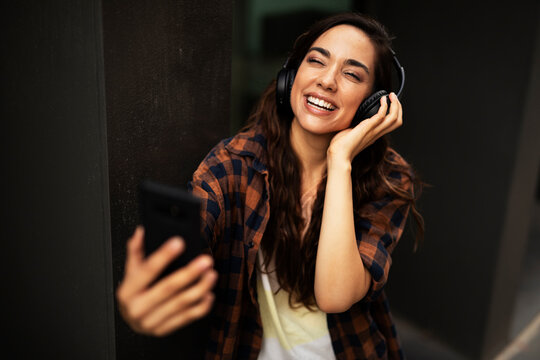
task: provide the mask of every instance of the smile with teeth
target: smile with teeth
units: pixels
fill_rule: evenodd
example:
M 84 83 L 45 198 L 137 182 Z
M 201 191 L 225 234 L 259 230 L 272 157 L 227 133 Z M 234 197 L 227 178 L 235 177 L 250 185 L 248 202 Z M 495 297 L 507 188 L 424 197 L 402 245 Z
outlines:
M 332 104 L 321 99 L 317 98 L 313 96 L 307 96 L 307 101 L 309 104 L 325 110 L 331 111 L 335 110 L 336 107 Z

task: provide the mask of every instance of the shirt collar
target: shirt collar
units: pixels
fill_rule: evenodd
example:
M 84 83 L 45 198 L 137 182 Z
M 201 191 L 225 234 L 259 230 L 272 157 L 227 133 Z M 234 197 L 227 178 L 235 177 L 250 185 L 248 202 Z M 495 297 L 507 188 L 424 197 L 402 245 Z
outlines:
M 267 170 L 267 162 L 266 139 L 262 132 L 262 127 L 260 123 L 259 122 L 244 132 L 242 132 L 231 138 L 225 146 L 226 149 L 232 153 L 242 156 L 248 156 L 254 159 L 253 165 L 254 169 L 260 172 L 263 172 Z

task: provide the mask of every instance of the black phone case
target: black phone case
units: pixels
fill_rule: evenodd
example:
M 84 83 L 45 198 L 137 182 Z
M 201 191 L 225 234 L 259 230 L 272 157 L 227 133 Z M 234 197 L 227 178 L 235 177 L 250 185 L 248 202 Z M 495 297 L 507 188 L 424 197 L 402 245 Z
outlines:
M 186 246 L 182 254 L 173 260 L 158 278 L 164 277 L 180 267 L 184 266 L 202 252 L 202 246 L 200 232 L 200 200 L 185 190 L 162 184 L 149 180 L 145 180 L 140 185 L 140 209 L 141 221 L 145 229 L 145 236 L 144 240 L 146 257 L 148 256 L 160 247 L 165 241 L 174 236 L 181 236 L 184 240 Z

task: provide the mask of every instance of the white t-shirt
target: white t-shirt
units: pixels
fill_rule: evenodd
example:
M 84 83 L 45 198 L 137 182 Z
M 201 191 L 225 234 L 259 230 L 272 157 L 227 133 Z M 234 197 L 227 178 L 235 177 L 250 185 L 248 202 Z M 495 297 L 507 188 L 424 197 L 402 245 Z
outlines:
M 310 310 L 304 306 L 294 307 L 289 306 L 289 293 L 282 289 L 278 291 L 279 285 L 275 271 L 275 267 L 273 259 L 270 264 L 265 265 L 262 250 L 259 250 L 257 259 L 258 267 L 263 271 L 257 271 L 257 291 L 263 330 L 262 346 L 258 359 L 263 360 L 288 359 L 302 359 L 317 360 L 336 359 L 333 351 L 325 313 L 318 309 L 314 311 Z M 312 192 L 303 196 L 301 200 L 303 216 L 308 222 L 311 217 L 311 209 L 316 196 L 316 192 Z

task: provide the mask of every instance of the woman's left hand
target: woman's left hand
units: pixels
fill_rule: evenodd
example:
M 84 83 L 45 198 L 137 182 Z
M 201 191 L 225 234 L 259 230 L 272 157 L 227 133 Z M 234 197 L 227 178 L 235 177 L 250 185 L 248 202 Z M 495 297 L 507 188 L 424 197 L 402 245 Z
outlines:
M 378 139 L 384 135 L 396 129 L 402 125 L 402 107 L 396 95 L 393 92 L 388 96 L 381 98 L 381 105 L 379 111 L 372 117 L 362 121 L 355 127 L 342 130 L 334 136 L 327 151 L 327 160 L 343 160 L 351 162 L 357 154 L 372 144 Z M 387 98 L 390 98 L 390 110 L 387 111 L 388 107 Z

